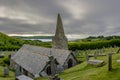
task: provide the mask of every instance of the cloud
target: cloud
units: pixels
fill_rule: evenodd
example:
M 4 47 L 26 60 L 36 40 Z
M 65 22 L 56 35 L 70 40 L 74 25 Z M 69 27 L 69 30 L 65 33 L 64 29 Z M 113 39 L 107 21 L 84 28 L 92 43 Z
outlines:
M 61 13 L 61 14 L 63 21 L 64 28 L 67 35 L 81 35 L 79 36 L 75 36 L 77 37 L 89 35 L 89 36 L 105 35 L 120 35 L 120 31 L 119 33 L 120 27 L 120 22 L 119 24 L 120 18 L 120 8 L 119 10 L 120 4 L 119 6 L 120 1 L 118 0 L 33 0 L 0 0 L 0 31 L 1 31 L 8 34 L 19 34 L 17 33 L 36 34 L 38 33 L 43 34 L 54 34 L 55 32 L 57 13 Z

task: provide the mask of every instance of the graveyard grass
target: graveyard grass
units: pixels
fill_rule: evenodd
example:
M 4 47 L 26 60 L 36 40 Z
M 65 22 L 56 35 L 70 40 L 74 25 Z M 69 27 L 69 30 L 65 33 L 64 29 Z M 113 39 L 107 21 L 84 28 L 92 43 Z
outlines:
M 120 62 L 117 62 L 115 61 L 120 59 L 120 53 L 117 54 L 114 54 L 112 57 L 112 69 L 113 67 L 112 71 L 108 71 L 108 55 L 106 56 L 102 56 L 97 58 L 97 59 L 104 60 L 105 60 L 105 65 L 101 67 L 97 67 L 89 65 L 88 66 L 86 61 L 85 61 L 82 63 L 74 67 L 64 71 L 63 73 L 60 73 L 59 77 L 63 80 L 120 80 Z M 39 79 L 35 79 L 38 80 L 48 80 L 48 78 L 37 78 Z M 107 49 L 106 52 L 106 54 L 111 51 L 111 49 Z M 79 60 L 81 58 L 80 56 Z
M 82 51 L 83 54 L 79 56 L 78 55 L 78 59 L 83 61 L 83 62 L 79 64 L 72 68 L 68 69 L 63 72 L 59 74 L 59 77 L 63 80 L 119 80 L 120 78 L 120 63 L 116 62 L 116 60 L 120 59 L 120 51 L 118 54 L 114 54 L 112 57 L 112 62 L 113 60 L 112 64 L 113 70 L 109 72 L 108 69 L 108 55 L 106 56 L 102 56 L 97 58 L 97 59 L 104 60 L 105 60 L 106 65 L 105 63 L 105 65 L 101 67 L 97 67 L 89 65 L 87 65 L 87 61 L 86 63 L 85 58 L 84 51 Z M 10 71 L 10 76 L 6 77 L 4 77 L 4 73 L 2 65 L 0 64 L 0 80 L 14 80 L 14 72 Z M 37 80 L 48 80 L 48 77 L 44 77 L 36 79 Z M 111 48 L 109 48 L 106 50 L 106 54 L 108 54 L 111 50 Z M 8 57 L 8 54 L 10 54 L 9 52 L 7 55 L 6 54 L 4 59 Z M 1 64 L 3 60 L 1 57 L 0 59 L 0 62 Z M 113 51 L 119 50 L 118 49 L 117 47 L 116 50 Z M 90 52 L 93 53 L 93 51 Z M 92 59 L 91 57 L 90 59 Z
M 7 53 L 6 53 L 4 58 L 0 58 L 0 80 L 14 80 L 15 79 L 14 76 L 14 72 L 9 70 L 9 76 L 6 76 L 5 78 L 4 73 L 4 66 L 3 68 L 4 60 L 9 57 L 7 56 L 12 53 L 14 52 L 9 52 Z

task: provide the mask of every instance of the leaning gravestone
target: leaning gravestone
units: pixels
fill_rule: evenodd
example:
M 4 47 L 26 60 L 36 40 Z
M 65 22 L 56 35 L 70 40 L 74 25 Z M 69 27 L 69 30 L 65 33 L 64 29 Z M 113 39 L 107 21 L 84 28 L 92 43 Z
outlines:
M 5 78 L 7 76 L 9 76 L 9 70 L 6 66 L 4 69 L 4 74 Z

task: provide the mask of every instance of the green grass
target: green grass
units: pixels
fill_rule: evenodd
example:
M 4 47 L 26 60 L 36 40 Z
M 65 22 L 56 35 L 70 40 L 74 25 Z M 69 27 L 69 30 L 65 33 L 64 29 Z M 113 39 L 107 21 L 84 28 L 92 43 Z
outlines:
M 112 71 L 108 71 L 108 55 L 107 56 L 103 56 L 96 58 L 102 60 L 106 61 L 105 62 L 105 65 L 101 67 L 97 67 L 89 65 L 88 65 L 86 61 L 83 62 L 83 63 L 76 65 L 76 66 L 66 70 L 63 72 L 59 74 L 59 77 L 63 80 L 120 80 L 120 63 L 116 62 L 116 60 L 120 59 L 120 53 L 118 54 L 114 54 L 112 57 L 112 69 L 113 67 Z M 109 49 L 106 49 L 106 53 L 107 55 L 111 50 L 111 48 L 107 48 Z M 36 79 L 39 80 L 48 80 L 48 78 L 38 78 L 40 79 Z M 113 49 L 113 51 L 117 51 L 119 49 L 117 48 L 115 49 Z M 92 50 L 91 53 L 93 52 Z M 80 58 L 79 59 L 80 61 Z
M 0 80 L 14 80 L 14 72 L 9 70 L 9 76 L 5 77 L 4 74 L 4 69 L 3 65 L 9 66 L 5 63 L 4 64 L 4 60 L 8 58 L 10 56 L 8 55 L 14 52 L 7 52 L 6 51 L 5 56 L 4 58 L 0 58 Z
M 112 62 L 113 60 L 112 64 L 113 68 L 112 71 L 108 71 L 108 55 L 106 56 L 97 57 L 97 59 L 102 60 L 106 61 L 105 62 L 105 65 L 101 67 L 97 67 L 86 64 L 88 63 L 85 61 L 85 57 L 84 53 L 86 52 L 83 51 L 79 51 L 83 54 L 80 54 L 77 58 L 79 59 L 77 60 L 83 61 L 83 62 L 71 68 L 66 70 L 63 72 L 59 74 L 59 77 L 63 80 L 119 80 L 120 78 L 120 63 L 116 62 L 116 60 L 120 59 L 120 53 L 116 54 L 115 53 L 112 57 Z M 7 58 L 10 53 L 11 55 L 11 52 L 7 53 L 5 56 L 5 58 L 0 58 L 0 76 L 0 80 L 14 80 L 14 72 L 10 71 L 10 76 L 6 77 L 4 77 L 4 73 L 3 71 L 4 67 L 1 64 L 1 63 L 5 63 L 2 61 Z M 107 54 L 112 51 L 115 52 L 119 49 L 117 48 L 107 48 L 105 53 Z M 35 80 L 48 80 L 48 77 L 42 77 L 37 79 Z M 90 53 L 93 54 L 94 52 L 94 50 L 90 50 Z M 92 59 L 94 58 L 89 58 Z
M 0 80 L 14 80 L 14 72 L 10 71 L 9 74 L 9 76 L 5 77 L 4 74 L 4 67 L 0 66 Z

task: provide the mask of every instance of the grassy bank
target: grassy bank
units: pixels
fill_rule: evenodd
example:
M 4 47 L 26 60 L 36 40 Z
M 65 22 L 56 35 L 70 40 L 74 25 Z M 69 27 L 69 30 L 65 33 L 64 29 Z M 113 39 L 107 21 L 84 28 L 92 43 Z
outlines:
M 120 75 L 120 63 L 116 62 L 116 60 L 120 59 L 120 53 L 116 54 L 115 53 L 112 57 L 112 62 L 113 60 L 112 65 L 113 69 L 112 71 L 108 71 L 108 55 L 106 56 L 102 56 L 97 58 L 97 59 L 102 60 L 106 61 L 105 62 L 105 65 L 101 67 L 95 67 L 87 64 L 87 63 L 85 60 L 83 63 L 79 64 L 72 68 L 66 70 L 62 73 L 59 74 L 59 77 L 63 80 L 119 80 L 120 78 L 119 73 Z M 105 53 L 108 54 L 111 50 L 111 48 L 107 48 Z M 38 78 L 40 79 L 36 79 L 39 80 L 48 80 L 48 78 Z M 113 49 L 113 51 L 117 51 L 119 49 L 117 48 L 115 49 Z M 91 54 L 93 51 L 92 49 Z M 83 53 L 82 57 L 84 55 Z M 92 57 L 91 59 L 93 59 Z

